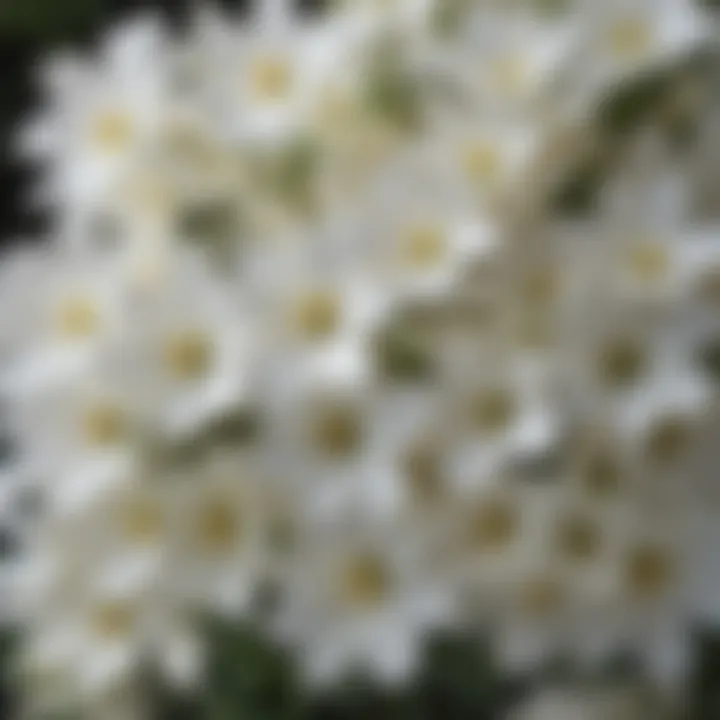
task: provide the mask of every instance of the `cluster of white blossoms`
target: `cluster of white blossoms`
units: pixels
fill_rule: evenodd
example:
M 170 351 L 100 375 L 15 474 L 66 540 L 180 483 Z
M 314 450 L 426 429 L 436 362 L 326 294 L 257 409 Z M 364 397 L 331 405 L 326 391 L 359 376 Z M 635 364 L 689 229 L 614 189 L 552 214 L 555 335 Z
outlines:
M 428 632 L 447 626 L 491 633 L 499 655 L 514 666 L 531 666 L 561 650 L 590 661 L 629 647 L 659 673 L 674 675 L 683 665 L 688 621 L 713 609 L 713 529 L 718 511 L 698 452 L 713 416 L 714 388 L 697 354 L 720 327 L 720 232 L 694 223 L 682 166 L 639 158 L 613 182 L 590 218 L 569 222 L 544 209 L 545 194 L 578 151 L 575 129 L 587 127 L 598 100 L 621 80 L 671 62 L 703 40 L 711 24 L 691 0 L 348 0 L 313 18 L 296 15 L 285 1 L 259 0 L 253 14 L 237 21 L 203 8 L 182 36 L 170 36 L 147 17 L 119 28 L 91 60 L 58 56 L 46 65 L 44 110 L 21 136 L 23 151 L 44 164 L 38 199 L 53 205 L 52 240 L 6 254 L 1 270 L 0 382 L 15 459 L 1 488 L 5 513 L 21 537 L 21 552 L 3 574 L 5 611 L 25 629 L 20 664 L 33 701 L 92 705 L 127 687 L 149 662 L 177 683 L 193 683 L 204 667 L 199 617 L 208 612 L 240 617 L 273 591 L 267 631 L 297 653 L 309 680 L 329 681 L 359 666 L 390 682 L 409 677 Z

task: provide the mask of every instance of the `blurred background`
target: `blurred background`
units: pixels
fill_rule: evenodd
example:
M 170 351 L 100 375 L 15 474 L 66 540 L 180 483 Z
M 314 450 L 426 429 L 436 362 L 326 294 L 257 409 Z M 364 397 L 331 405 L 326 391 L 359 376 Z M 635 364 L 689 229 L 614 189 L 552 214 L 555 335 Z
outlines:
M 279 649 L 266 645 L 247 628 L 212 626 L 209 676 L 202 697 L 172 697 L 148 677 L 156 718 L 194 718 L 266 720 L 300 718 L 311 720 L 459 719 L 545 718 L 549 720 L 613 720 L 683 718 L 690 720 L 720 720 L 720 637 L 699 627 L 696 635 L 694 668 L 688 697 L 681 708 L 669 708 L 639 673 L 631 657 L 618 657 L 594 678 L 581 676 L 561 658 L 532 677 L 503 677 L 494 667 L 482 642 L 457 636 L 434 638 L 428 645 L 423 669 L 412 688 L 390 692 L 359 681 L 322 697 L 301 697 L 290 662 Z M 39 58 L 66 46 L 90 49 L 106 27 L 143 9 L 159 12 L 170 25 L 181 25 L 193 4 L 192 0 L 0 0 L 0 153 L 0 236 L 3 244 L 36 241 L 48 227 L 48 219 L 26 201 L 38 171 L 13 157 L 13 139 L 20 122 L 38 103 L 35 75 Z M 648 118 L 656 118 L 666 95 L 667 78 L 648 78 L 639 87 L 623 88 L 602 111 L 601 131 L 612 135 L 620 147 L 625 138 Z M 594 184 L 603 164 L 612 160 L 612 153 L 605 152 L 580 163 L 574 176 L 558 190 L 557 202 L 567 209 L 579 211 L 590 201 Z M 13 690 L 9 676 L 13 637 L 2 636 L 0 717 L 13 717 Z M 572 704 L 571 690 L 588 700 L 600 695 L 606 699 L 591 711 Z M 551 697 L 527 714 L 523 708 L 543 688 L 563 697 Z M 241 13 L 247 2 L 227 0 L 213 4 Z M 681 115 L 670 117 L 671 130 L 681 135 L 687 128 Z M 708 74 L 708 67 L 717 67 L 705 60 L 683 72 Z M 307 12 L 318 12 L 322 3 L 318 0 L 300 3 Z M 12 553 L 11 543 L 4 542 L 0 528 L 0 555 Z

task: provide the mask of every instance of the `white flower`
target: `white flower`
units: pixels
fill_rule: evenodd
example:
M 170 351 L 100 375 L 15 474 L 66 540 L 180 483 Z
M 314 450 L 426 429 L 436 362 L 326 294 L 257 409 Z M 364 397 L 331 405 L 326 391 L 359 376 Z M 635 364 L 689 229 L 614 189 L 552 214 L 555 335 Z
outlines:
M 684 455 L 686 434 L 707 413 L 714 398 L 714 390 L 697 365 L 695 329 L 683 327 L 683 314 L 678 318 L 653 315 L 625 310 L 621 318 L 616 311 L 608 307 L 606 320 L 594 319 L 594 337 L 582 352 L 583 360 L 571 360 L 566 376 L 566 389 L 578 407 L 601 423 L 611 422 L 628 443 L 644 442 L 639 439 L 648 432 L 650 440 L 659 431 L 658 442 L 662 445 L 678 442 L 677 453 Z M 676 454 L 670 449 L 657 447 L 659 454 Z M 580 372 L 584 379 L 575 386 L 575 371 Z M 673 440 L 671 427 L 677 431 Z
M 404 476 L 404 457 L 407 447 L 428 422 L 437 403 L 433 393 L 423 389 L 406 389 L 373 384 L 334 390 L 327 387 L 307 388 L 297 396 L 282 396 L 271 416 L 274 426 L 274 446 L 285 450 L 277 453 L 278 468 L 295 498 L 298 512 L 314 517 L 335 516 L 350 507 L 367 513 L 369 518 L 397 514 L 407 501 L 407 486 Z
M 516 8 L 500 8 L 480 3 L 469 4 L 470 10 L 464 14 L 450 38 L 451 42 L 439 42 L 429 52 L 428 61 L 441 82 L 457 85 L 466 98 L 484 108 L 488 116 L 507 117 L 540 109 L 551 95 L 557 77 L 568 60 L 577 37 L 572 18 L 565 22 L 550 23 L 532 13 Z
M 206 457 L 201 468 L 181 469 L 180 476 L 171 481 L 174 486 L 169 490 L 179 496 L 178 533 L 171 591 L 180 595 L 195 606 L 235 616 L 248 609 L 264 574 L 269 521 L 264 503 L 264 485 L 269 481 L 261 466 L 247 453 L 221 450 Z
M 305 534 L 294 564 L 287 574 L 277 632 L 289 639 L 303 660 L 303 670 L 312 683 L 332 682 L 357 669 L 383 681 L 396 682 L 407 678 L 412 670 L 427 630 L 447 620 L 452 610 L 448 589 L 434 583 L 422 567 L 423 560 L 409 537 L 395 528 L 370 522 L 359 524 L 350 517 L 317 527 L 313 532 Z
M 158 268 L 159 275 L 136 291 L 133 305 L 129 309 L 129 328 L 120 345 L 114 347 L 118 380 L 148 422 L 154 422 L 174 433 L 192 431 L 207 418 L 238 401 L 246 390 L 249 376 L 248 353 L 249 320 L 242 307 L 237 304 L 227 287 L 213 279 L 201 258 L 192 253 L 177 253 L 169 264 Z
M 22 141 L 25 151 L 49 161 L 46 193 L 49 201 L 62 203 L 64 207 L 101 203 L 133 161 L 144 152 L 156 129 L 163 112 L 164 92 L 164 64 L 163 41 L 158 27 L 151 18 L 140 18 L 113 31 L 105 40 L 99 67 L 79 60 L 60 58 L 50 62 L 45 72 L 51 92 L 50 105 L 26 132 Z
M 85 705 L 109 695 L 132 682 L 148 654 L 162 665 L 167 665 L 170 673 L 182 664 L 197 665 L 198 648 L 182 616 L 173 618 L 168 602 L 169 598 L 155 598 L 153 602 L 126 592 L 114 591 L 88 590 L 86 595 L 76 597 L 74 605 L 56 608 L 47 620 L 49 627 L 43 634 L 57 632 L 57 624 L 63 629 L 59 639 L 65 639 L 69 645 L 60 670 L 67 683 L 66 690 L 75 694 L 76 700 Z M 51 636 L 35 651 L 37 658 L 31 666 L 37 664 L 41 667 L 48 661 L 44 648 L 52 652 L 52 641 L 58 644 L 58 637 Z
M 711 555 L 716 510 L 703 483 L 702 444 L 717 398 L 696 353 L 719 327 L 720 267 L 715 228 L 693 224 L 690 184 L 656 132 L 626 157 L 632 168 L 609 179 L 589 220 L 565 225 L 545 203 L 576 144 L 561 142 L 586 121 L 610 84 L 697 45 L 700 15 L 686 0 L 574 1 L 548 14 L 545 0 L 509 3 L 456 0 L 349 0 L 315 21 L 300 17 L 286 0 L 263 0 L 243 25 L 202 9 L 188 35 L 169 43 L 152 21 L 142 19 L 109 35 L 97 61 L 49 64 L 47 110 L 25 135 L 25 150 L 48 162 L 43 194 L 58 204 L 51 246 L 11 255 L 0 273 L 0 388 L 17 454 L 0 495 L 0 509 L 24 550 L 0 574 L 8 599 L 0 614 L 20 620 L 28 638 L 21 664 L 40 705 L 74 702 L 90 715 L 137 717 L 138 674 L 149 660 L 174 684 L 197 683 L 204 658 L 195 618 L 203 613 L 253 616 L 266 589 L 279 591 L 263 619 L 299 656 L 307 680 L 329 683 L 358 668 L 391 683 L 409 679 L 427 635 L 439 625 L 475 621 L 491 632 L 500 658 L 513 668 L 537 667 L 561 649 L 583 663 L 629 648 L 657 678 L 675 680 L 686 670 L 687 627 L 695 617 L 715 617 L 706 597 L 717 589 L 717 562 Z M 42 505 L 32 518 L 19 509 L 34 492 Z
M 628 2 L 613 0 L 602 4 L 587 3 L 584 17 L 586 28 L 580 39 L 580 55 L 576 66 L 578 73 L 577 84 L 592 92 L 609 87 L 610 83 L 630 77 L 634 73 L 648 70 L 674 58 L 696 46 L 708 33 L 707 19 L 697 4 L 687 0 L 663 0 L 656 2 L 645 0 L 632 0 Z
M 578 227 L 577 232 L 593 237 L 592 246 L 586 243 L 586 250 L 592 257 L 587 261 L 603 268 L 597 275 L 606 286 L 601 290 L 635 305 L 659 304 L 668 308 L 682 308 L 697 290 L 703 276 L 711 273 L 716 261 L 715 227 L 695 223 L 690 216 L 691 202 L 687 180 L 655 146 L 652 134 L 641 147 L 641 151 L 632 153 L 632 169 L 610 179 L 601 199 L 600 213 L 584 228 Z
M 465 374 L 454 379 L 455 389 L 449 388 L 448 407 L 448 420 L 453 430 L 452 446 L 454 450 L 453 460 L 455 481 L 462 487 L 479 487 L 496 473 L 504 471 L 515 462 L 548 450 L 558 438 L 561 428 L 558 414 L 550 403 L 546 388 L 524 372 L 521 360 L 501 355 L 483 358 L 483 368 L 471 375 Z
M 345 225 L 346 229 L 332 237 L 337 253 L 342 254 L 375 281 L 376 293 L 388 313 L 410 302 L 439 300 L 449 296 L 470 268 L 495 257 L 500 251 L 500 230 L 476 203 L 473 194 L 457 170 L 450 152 L 436 146 L 434 136 L 430 136 L 421 143 L 395 157 L 375 178 L 355 207 L 338 214 L 337 226 Z
M 115 555 L 105 547 L 102 555 L 79 558 L 71 569 L 68 564 L 56 565 L 40 584 L 34 583 L 29 607 L 33 610 L 23 620 L 30 623 L 22 667 L 33 685 L 36 677 L 41 689 L 48 677 L 58 676 L 64 683 L 61 694 L 49 700 L 57 707 L 66 696 L 71 703 L 85 705 L 107 696 L 131 683 L 146 657 L 175 669 L 181 662 L 178 652 L 197 653 L 197 647 L 192 648 L 190 625 L 171 597 L 158 590 L 145 568 L 121 555 Z M 56 534 L 53 541 L 64 542 L 63 534 Z
M 370 274 L 353 262 L 354 256 L 342 250 L 341 237 L 337 237 L 339 247 L 324 247 L 312 242 L 301 247 L 281 247 L 275 253 L 269 247 L 255 276 L 260 285 L 252 304 L 266 317 L 266 325 L 259 329 L 256 340 L 266 351 L 266 361 L 261 369 L 268 386 L 280 392 L 322 381 L 331 385 L 350 386 L 367 381 L 372 375 L 372 350 L 370 340 L 384 317 L 387 299 Z M 305 239 L 300 238 L 294 241 L 301 244 Z
M 252 143 L 274 143 L 286 140 L 307 126 L 323 93 L 348 72 L 352 72 L 352 65 L 348 65 L 357 42 L 356 33 L 348 23 L 338 22 L 333 16 L 311 23 L 299 18 L 283 2 L 276 11 L 270 10 L 275 3 L 268 3 L 269 12 L 260 11 L 250 27 L 234 26 L 207 13 L 199 17 L 196 41 L 205 85 L 199 98 L 201 105 L 211 116 L 220 135 L 231 142 Z
M 57 511 L 76 509 L 121 480 L 132 465 L 138 443 L 144 431 L 137 410 L 119 388 L 113 385 L 111 375 L 92 372 L 58 387 L 49 389 L 18 401 L 12 406 L 16 419 L 16 431 L 13 438 L 23 456 L 31 459 L 34 475 L 45 479 L 46 498 Z
M 438 119 L 428 136 L 428 152 L 433 158 L 434 165 L 433 170 L 472 207 L 483 213 L 497 214 L 507 210 L 508 201 L 513 202 L 518 192 L 533 192 L 522 185 L 541 147 L 543 129 L 527 122 L 487 117 L 478 118 L 476 113 L 464 113 Z
M 114 264 L 100 261 L 57 248 L 18 257 L 5 268 L 2 292 L 7 294 L 9 306 L 15 309 L 2 319 L 6 357 L 2 382 L 4 393 L 14 394 L 34 391 L 68 379 L 87 369 L 108 342 L 119 337 L 123 331 L 127 299 L 121 272 Z
M 528 562 L 543 556 L 538 554 L 536 508 L 537 503 L 523 486 L 514 484 L 499 474 L 487 481 L 483 487 L 465 495 L 453 510 L 456 520 L 450 531 L 446 564 L 448 574 L 446 582 L 456 584 L 473 614 L 484 617 L 505 602 L 513 581 Z
M 638 654 L 651 675 L 665 685 L 682 679 L 689 667 L 688 627 L 692 617 L 692 597 L 688 592 L 695 569 L 692 564 L 692 517 L 684 507 L 675 502 L 667 506 L 653 507 L 654 521 L 662 521 L 656 526 L 649 528 L 647 518 L 629 514 L 625 526 L 617 529 L 614 564 L 616 569 L 616 591 L 610 605 L 613 614 L 608 619 L 606 627 L 606 640 Z

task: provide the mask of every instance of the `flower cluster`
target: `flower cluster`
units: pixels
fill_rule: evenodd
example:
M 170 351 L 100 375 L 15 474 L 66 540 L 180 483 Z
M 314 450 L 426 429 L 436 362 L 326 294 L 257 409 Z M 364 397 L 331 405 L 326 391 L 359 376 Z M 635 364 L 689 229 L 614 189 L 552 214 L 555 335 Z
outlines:
M 53 206 L 52 241 L 7 255 L 1 267 L 0 384 L 16 457 L 2 490 L 5 511 L 22 540 L 22 552 L 6 572 L 8 613 L 26 628 L 21 663 L 36 702 L 95 704 L 126 688 L 148 660 L 175 682 L 191 683 L 203 669 L 198 613 L 251 614 L 273 596 L 263 622 L 297 654 L 312 682 L 330 681 L 358 665 L 389 681 L 409 676 L 426 633 L 447 624 L 492 629 L 498 652 L 511 664 L 533 664 L 559 649 L 595 659 L 626 645 L 643 653 L 651 669 L 672 674 L 681 666 L 686 621 L 713 592 L 712 536 L 715 512 L 698 458 L 714 410 L 714 387 L 697 357 L 716 329 L 720 294 L 720 248 L 715 229 L 695 225 L 682 167 L 647 151 L 611 183 L 592 217 L 570 222 L 546 210 L 546 194 L 578 151 L 577 129 L 587 127 L 598 99 L 620 80 L 669 62 L 701 41 L 708 25 L 691 0 L 345 0 L 315 19 L 296 15 L 285 1 L 261 0 L 252 15 L 236 22 L 203 8 L 183 37 L 170 37 L 150 18 L 114 30 L 92 61 L 57 56 L 43 75 L 48 106 L 21 134 L 22 151 L 44 164 L 38 199 Z

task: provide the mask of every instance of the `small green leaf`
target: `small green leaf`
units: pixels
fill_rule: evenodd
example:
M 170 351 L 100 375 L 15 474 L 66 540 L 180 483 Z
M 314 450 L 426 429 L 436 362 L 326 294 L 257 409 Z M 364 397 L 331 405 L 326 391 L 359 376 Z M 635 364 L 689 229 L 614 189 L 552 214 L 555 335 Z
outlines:
M 376 348 L 378 364 L 384 376 L 393 381 L 404 381 L 413 382 L 426 380 L 433 376 L 434 366 L 430 354 L 422 347 L 422 343 L 418 339 L 397 333 L 389 333 L 384 337 L 380 339 Z
M 273 184 L 281 199 L 296 209 L 303 211 L 309 211 L 314 207 L 315 201 L 314 183 L 320 160 L 320 152 L 316 143 L 304 138 L 300 138 L 288 146 L 277 158 L 273 171 Z
M 620 134 L 636 128 L 644 122 L 654 117 L 659 102 L 666 94 L 670 78 L 666 72 L 658 71 L 643 75 L 639 80 L 635 80 L 625 83 L 608 95 L 598 108 L 598 121 L 601 128 L 613 134 Z
M 231 199 L 213 199 L 208 201 L 191 203 L 181 210 L 177 219 L 177 231 L 179 237 L 203 249 L 211 260 L 221 269 L 231 268 L 244 231 L 242 219 L 236 202 Z
M 227 413 L 211 423 L 207 431 L 208 442 L 214 446 L 223 445 L 239 446 L 250 442 L 256 438 L 260 430 L 260 419 L 257 413 L 250 409 L 243 408 Z
M 372 65 L 369 69 L 367 83 L 365 87 L 365 105 L 370 114 L 402 131 L 412 131 L 417 129 L 421 122 L 421 102 L 419 82 L 405 67 L 397 46 L 389 39 L 377 48 Z

